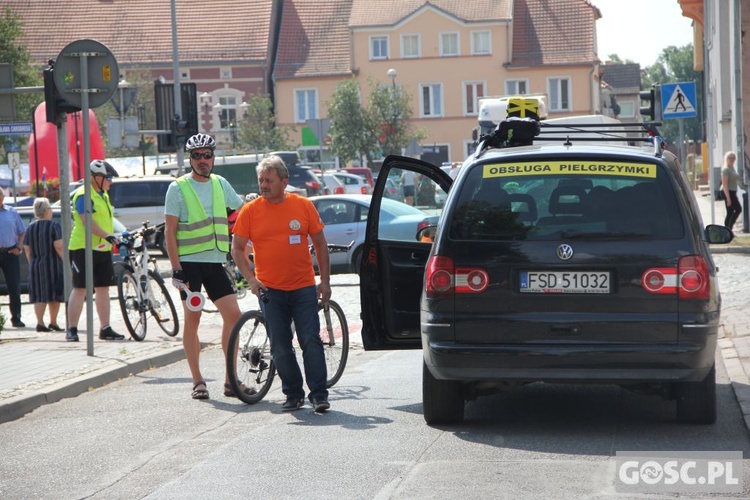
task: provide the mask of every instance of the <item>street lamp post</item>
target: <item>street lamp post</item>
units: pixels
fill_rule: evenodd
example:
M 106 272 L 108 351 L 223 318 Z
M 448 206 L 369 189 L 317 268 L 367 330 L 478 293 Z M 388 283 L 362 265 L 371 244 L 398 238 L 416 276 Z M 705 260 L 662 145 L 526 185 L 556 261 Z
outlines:
M 204 118 L 206 125 L 204 129 L 205 133 L 208 133 L 210 130 L 211 114 L 210 116 L 211 106 L 210 108 L 211 95 L 207 92 L 203 92 L 200 96 L 201 101 L 203 104 Z
M 120 127 L 121 135 L 121 147 L 124 147 L 125 127 L 124 114 L 125 116 L 125 106 L 124 93 L 125 89 L 130 88 L 130 83 L 123 79 L 118 82 L 119 100 Z
M 147 146 L 143 132 L 145 128 L 145 107 L 143 104 L 139 104 L 137 108 L 138 116 L 138 125 L 141 132 L 140 138 L 139 145 L 141 151 L 142 159 L 142 167 L 143 175 L 146 175 L 145 155 Z
M 396 86 L 395 80 L 397 76 L 397 71 L 393 68 L 392 68 L 387 71 L 387 75 L 392 81 L 392 87 L 395 92 Z
M 237 146 L 237 127 L 236 123 L 233 121 L 229 123 L 229 124 L 230 133 L 232 142 L 233 152 L 236 150 Z

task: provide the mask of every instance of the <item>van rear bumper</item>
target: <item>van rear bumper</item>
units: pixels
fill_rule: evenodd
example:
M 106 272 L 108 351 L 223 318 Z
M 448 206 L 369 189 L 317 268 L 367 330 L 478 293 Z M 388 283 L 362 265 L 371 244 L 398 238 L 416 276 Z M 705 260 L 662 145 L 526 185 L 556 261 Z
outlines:
M 423 335 L 424 359 L 432 374 L 439 379 L 468 381 L 565 382 L 598 383 L 623 383 L 685 381 L 702 381 L 714 365 L 717 337 L 715 333 L 693 342 L 676 344 L 559 344 L 471 345 L 440 341 L 430 341 Z

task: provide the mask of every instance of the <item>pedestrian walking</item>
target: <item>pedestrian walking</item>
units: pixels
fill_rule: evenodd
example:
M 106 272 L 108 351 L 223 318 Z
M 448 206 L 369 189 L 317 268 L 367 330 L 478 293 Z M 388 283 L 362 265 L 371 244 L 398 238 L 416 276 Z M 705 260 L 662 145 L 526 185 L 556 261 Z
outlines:
M 318 299 L 326 303 L 331 297 L 329 259 L 327 244 L 323 231 L 324 225 L 313 203 L 304 197 L 285 192 L 289 179 L 289 171 L 281 158 L 273 155 L 262 160 L 257 168 L 261 197 L 245 205 L 240 212 L 233 229 L 232 256 L 248 282 L 252 292 L 259 297 L 262 289 L 267 300 L 260 300 L 271 342 L 272 357 L 282 382 L 282 391 L 287 396 L 281 411 L 294 411 L 304 406 L 305 396 L 302 374 L 293 348 L 293 322 L 302 352 L 306 380 L 309 391 L 308 397 L 316 412 L 323 412 L 329 409 L 325 353 L 319 333 Z M 308 238 L 312 241 L 320 275 L 320 283 L 316 286 L 315 273 L 308 245 Z M 254 271 L 245 250 L 248 240 L 253 243 Z
M 9 304 L 11 316 L 11 323 L 13 327 L 26 327 L 21 319 L 20 276 L 20 261 L 26 229 L 22 220 L 14 208 L 3 204 L 6 192 L 0 187 L 0 268 L 3 272 L 5 279 L 9 297 Z
M 63 271 L 63 251 L 62 230 L 60 224 L 52 219 L 53 213 L 49 200 L 43 196 L 34 200 L 33 208 L 36 219 L 28 225 L 24 242 L 24 248 L 29 265 L 28 284 L 29 302 L 33 304 L 37 321 L 36 332 L 63 331 L 57 321 L 60 305 L 64 300 Z M 48 308 L 50 317 L 49 326 L 45 326 L 44 315 Z
M 201 400 L 209 398 L 208 388 L 200 369 L 199 357 L 201 348 L 198 333 L 202 312 L 189 309 L 186 302 L 188 292 L 200 292 L 203 287 L 222 317 L 222 347 L 225 354 L 231 329 L 242 315 L 232 285 L 223 268 L 230 250 L 227 207 L 232 210 L 238 209 L 243 202 L 229 183 L 223 177 L 213 174 L 215 141 L 210 135 L 200 133 L 189 138 L 184 149 L 189 154 L 191 171 L 170 184 L 165 198 L 165 242 L 173 274 L 172 284 L 179 289 L 184 311 L 183 346 L 192 378 L 191 398 Z M 228 397 L 236 397 L 225 374 L 224 395 Z M 242 390 L 251 395 L 255 391 L 243 386 Z
M 93 281 L 96 309 L 100 325 L 99 338 L 103 340 L 124 340 L 124 336 L 114 331 L 110 325 L 110 308 L 109 287 L 113 279 L 114 273 L 112 261 L 112 246 L 118 243 L 118 238 L 113 234 L 114 228 L 113 208 L 108 197 L 108 191 L 114 177 L 118 177 L 117 171 L 105 160 L 93 160 L 90 164 L 91 207 L 89 207 L 92 245 Z M 73 226 L 68 247 L 72 274 L 73 288 L 70 294 L 68 304 L 68 324 L 66 340 L 70 342 L 79 342 L 78 324 L 86 297 L 85 251 L 86 245 L 86 219 L 89 217 L 85 206 L 85 186 L 82 185 L 73 193 L 71 203 L 73 207 Z
M 739 175 L 734 166 L 736 159 L 736 155 L 733 151 L 729 151 L 724 156 L 724 164 L 721 171 L 722 179 L 722 190 L 724 194 L 724 198 L 726 209 L 726 215 L 724 225 L 731 230 L 742 211 L 741 205 L 737 195 L 737 188 Z
M 415 201 L 416 185 L 417 178 L 415 173 L 411 171 L 406 170 L 402 174 L 400 178 L 402 185 L 404 198 L 404 202 L 408 204 L 413 206 Z

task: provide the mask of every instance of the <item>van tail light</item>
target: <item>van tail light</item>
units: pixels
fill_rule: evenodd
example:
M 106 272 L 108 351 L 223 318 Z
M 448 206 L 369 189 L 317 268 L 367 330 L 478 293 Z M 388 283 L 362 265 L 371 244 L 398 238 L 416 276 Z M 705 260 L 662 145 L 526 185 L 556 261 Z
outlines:
M 694 300 L 704 300 L 710 297 L 710 278 L 707 263 L 703 257 L 695 255 L 680 257 L 677 268 L 652 268 L 647 270 L 642 274 L 641 281 L 642 286 L 646 291 L 656 294 L 678 294 L 679 299 Z
M 367 185 L 362 185 L 361 188 L 361 194 L 368 194 L 368 189 Z
M 341 186 L 337 186 L 334 191 L 335 191 L 335 194 L 345 194 L 344 188 Z
M 489 276 L 485 270 L 478 268 L 455 268 L 452 258 L 436 255 L 431 258 L 426 267 L 425 278 L 425 293 L 427 298 L 434 298 L 449 297 L 456 293 L 480 293 L 487 289 L 489 282 Z
M 320 190 L 321 190 L 321 186 L 318 182 L 312 181 L 308 181 L 304 183 L 308 188 L 316 192 Z

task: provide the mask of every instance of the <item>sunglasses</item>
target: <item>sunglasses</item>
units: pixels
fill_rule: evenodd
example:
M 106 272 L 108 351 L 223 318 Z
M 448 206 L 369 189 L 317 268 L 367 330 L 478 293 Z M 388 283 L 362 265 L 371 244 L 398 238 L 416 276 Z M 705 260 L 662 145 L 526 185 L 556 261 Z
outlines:
M 112 182 L 113 178 L 112 176 L 109 176 L 105 177 L 105 180 Z
M 191 159 L 196 160 L 198 160 L 202 158 L 206 159 L 210 159 L 214 157 L 214 153 L 209 151 L 209 152 L 200 153 L 198 152 L 194 152 L 190 154 Z

